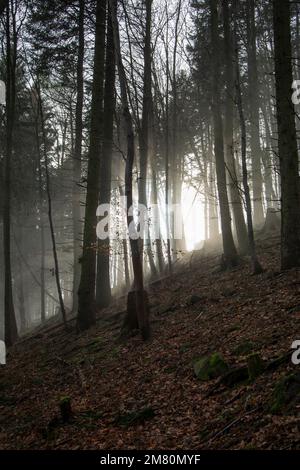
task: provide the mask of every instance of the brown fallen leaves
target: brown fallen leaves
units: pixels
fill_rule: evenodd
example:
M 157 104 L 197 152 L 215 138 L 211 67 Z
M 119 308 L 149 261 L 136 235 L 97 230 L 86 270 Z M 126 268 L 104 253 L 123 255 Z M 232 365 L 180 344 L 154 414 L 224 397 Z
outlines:
M 122 303 L 99 313 L 99 320 L 95 329 L 81 335 L 58 328 L 45 330 L 19 343 L 10 351 L 7 366 L 0 369 L 0 449 L 194 449 L 203 448 L 226 449 L 286 449 L 299 447 L 300 410 L 295 408 L 293 416 L 270 415 L 268 405 L 275 382 L 289 370 L 296 369 L 291 363 L 281 365 L 276 371 L 261 375 L 252 384 L 244 383 L 233 389 L 222 387 L 215 393 L 211 393 L 217 381 L 199 382 L 194 377 L 192 365 L 194 359 L 218 350 L 231 366 L 242 366 L 247 362 L 241 345 L 251 343 L 264 360 L 270 360 L 289 350 L 293 341 L 300 338 L 300 318 L 298 309 L 291 311 L 291 306 L 300 305 L 300 282 L 298 269 L 278 274 L 277 239 L 273 243 L 260 241 L 259 252 L 262 263 L 268 271 L 258 276 L 252 276 L 248 262 L 229 272 L 216 272 L 217 256 L 194 255 L 191 271 L 188 264 L 181 263 L 182 270 L 163 282 L 154 284 L 149 290 L 152 307 L 153 340 L 144 344 L 137 335 L 124 343 L 117 342 L 123 315 L 111 315 L 125 307 Z M 71 397 L 73 418 L 67 423 L 58 422 L 59 404 L 62 397 Z

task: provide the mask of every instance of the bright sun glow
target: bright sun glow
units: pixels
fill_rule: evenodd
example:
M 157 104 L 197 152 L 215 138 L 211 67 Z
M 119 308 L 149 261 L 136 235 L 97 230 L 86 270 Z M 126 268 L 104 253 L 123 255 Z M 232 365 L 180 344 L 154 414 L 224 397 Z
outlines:
M 201 195 L 193 188 L 184 185 L 182 193 L 182 207 L 184 226 L 186 241 L 187 250 L 190 251 L 194 249 L 196 244 L 197 244 L 205 239 L 205 230 L 204 207 L 203 202 L 201 199 Z

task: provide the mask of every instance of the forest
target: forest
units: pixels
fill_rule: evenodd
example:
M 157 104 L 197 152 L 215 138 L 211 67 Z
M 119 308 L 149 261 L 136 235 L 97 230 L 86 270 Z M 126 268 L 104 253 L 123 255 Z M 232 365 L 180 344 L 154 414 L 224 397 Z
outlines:
M 300 103 L 300 2 L 287 0 L 0 0 L 0 463 L 8 451 L 96 451 L 97 463 L 137 466 L 137 462 L 156 464 L 199 464 L 198 459 L 214 458 L 216 450 L 228 451 L 234 461 L 247 459 L 241 451 L 268 451 L 289 451 L 288 456 L 300 449 L 300 180 L 299 175 Z

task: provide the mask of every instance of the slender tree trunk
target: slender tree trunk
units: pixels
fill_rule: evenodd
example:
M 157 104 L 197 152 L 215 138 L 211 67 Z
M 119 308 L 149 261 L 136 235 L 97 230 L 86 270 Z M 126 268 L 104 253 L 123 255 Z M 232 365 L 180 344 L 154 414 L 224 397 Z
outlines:
M 223 125 L 221 111 L 220 113 L 221 105 L 220 75 L 220 62 L 219 51 L 220 45 L 218 29 L 218 13 L 216 0 L 210 0 L 211 12 L 211 38 L 212 44 L 213 90 L 212 103 L 214 127 L 215 153 L 216 162 L 217 184 L 220 208 L 221 221 L 223 244 L 224 253 L 223 257 L 224 265 L 227 267 L 235 266 L 238 262 L 237 254 L 232 234 L 230 213 L 227 190 L 225 161 L 224 156 Z
M 274 202 L 276 198 L 275 193 L 273 186 L 272 175 L 272 159 L 271 154 L 273 146 L 272 143 L 272 139 L 269 122 L 268 121 L 268 117 L 266 108 L 263 108 L 262 113 L 263 111 L 264 120 L 266 135 L 266 143 L 265 156 L 263 159 L 264 168 L 265 172 L 265 185 L 266 195 L 267 209 L 270 209 L 274 207 Z
M 254 0 L 247 0 L 247 37 L 248 67 L 250 120 L 250 143 L 252 163 L 253 195 L 253 220 L 254 226 L 258 226 L 262 224 L 264 220 L 263 203 L 263 183 L 261 167 L 260 125 L 259 120 L 259 91 L 257 66 L 256 47 L 256 36 L 255 13 L 255 4 Z
M 204 131 L 203 126 L 201 121 L 200 127 L 200 131 L 201 149 L 203 161 L 203 169 L 202 173 L 204 190 L 204 239 L 206 242 L 209 238 L 209 226 L 208 222 L 209 218 L 208 209 L 209 206 L 208 201 L 209 194 L 208 173 L 208 160 L 207 147 L 205 146 L 204 139 Z M 201 170 L 201 166 L 199 165 L 200 170 Z
M 127 239 L 124 237 L 123 236 L 122 243 L 123 252 L 124 266 L 124 271 L 125 285 L 126 289 L 128 289 L 130 285 L 130 273 L 129 269 L 128 252 L 128 248 Z M 124 197 L 125 195 L 124 191 L 122 187 L 123 186 L 119 186 L 119 192 L 121 197 Z
M 27 327 L 26 315 L 25 302 L 24 290 L 24 286 L 23 265 L 22 260 L 19 256 L 19 260 L 18 287 L 18 292 L 20 323 L 20 333 L 24 333 Z M 22 243 L 23 237 L 22 225 L 21 224 L 19 233 L 20 239 L 20 244 Z
M 39 128 L 39 110 L 36 101 L 32 98 L 32 108 L 34 112 L 35 120 L 35 139 L 37 155 L 37 168 L 39 183 L 39 200 L 40 222 L 40 238 L 41 258 L 41 262 L 40 283 L 39 281 L 40 289 L 41 323 L 44 323 L 46 319 L 46 311 L 45 296 L 46 292 L 45 279 L 45 232 L 44 209 L 44 199 L 43 176 L 40 145 Z
M 160 275 L 162 273 L 163 273 L 165 267 L 164 264 L 164 260 L 162 246 L 161 232 L 159 228 L 158 237 L 154 241 L 156 250 L 157 262 Z M 152 167 L 151 171 L 152 179 L 152 202 L 155 207 L 158 207 L 158 198 L 157 179 L 157 175 L 155 167 L 155 162 L 152 162 Z M 160 227 L 160 225 L 159 214 L 156 214 L 158 218 L 155 222 L 159 225 L 157 226 Z M 154 158 L 154 155 L 152 155 L 152 158 Z
M 177 56 L 179 37 L 178 31 L 179 27 L 180 18 L 182 10 L 182 0 L 178 0 L 175 22 L 174 35 L 174 45 L 172 71 L 172 119 L 172 166 L 172 202 L 174 205 L 178 205 L 177 214 L 178 219 L 177 223 L 181 227 L 182 235 L 181 240 L 172 238 L 172 246 L 173 250 L 172 255 L 175 262 L 180 252 L 185 251 L 186 247 L 185 242 L 184 232 L 183 215 L 181 210 L 182 188 L 182 156 L 179 150 L 180 144 L 178 124 L 178 97 L 177 74 Z M 172 215 L 172 222 L 174 219 Z
M 275 47 L 275 70 L 278 136 L 278 141 L 281 181 L 281 207 L 282 221 L 281 234 L 282 238 L 281 243 L 281 263 L 283 269 L 288 269 L 293 267 L 300 266 L 300 217 L 299 206 L 300 202 L 299 187 L 299 170 L 294 106 L 291 99 L 292 93 L 292 83 L 293 79 L 291 58 L 292 54 L 291 43 L 290 10 L 290 5 L 288 0 L 273 0 L 274 39 Z
M 212 162 L 210 165 L 210 184 L 209 189 L 210 187 L 209 208 L 208 210 L 209 214 L 209 239 L 214 241 L 218 240 L 219 234 L 219 226 L 218 207 L 217 200 L 218 202 L 217 196 L 215 180 L 215 175 L 212 168 Z
M 148 149 L 148 160 L 150 161 L 150 165 L 149 178 L 151 178 L 151 191 L 150 196 L 152 204 L 158 204 L 153 201 L 153 196 L 156 188 L 156 197 L 157 195 L 157 187 L 153 189 L 153 184 L 156 184 L 156 174 L 153 175 L 153 171 L 155 173 L 153 162 L 155 158 L 155 151 L 153 125 L 154 124 L 153 117 L 153 104 L 151 98 L 151 106 L 149 120 L 149 126 Z M 149 262 L 150 269 L 151 275 L 153 279 L 157 277 L 158 271 L 156 267 L 155 261 L 154 250 L 154 244 L 156 248 L 156 253 L 158 253 L 158 250 L 161 249 L 161 241 L 159 237 L 160 246 L 155 239 L 152 244 L 150 225 L 148 222 L 146 228 L 147 233 L 146 242 L 146 250 Z
M 151 54 L 151 32 L 152 10 L 152 0 L 144 0 L 146 11 L 146 16 L 145 20 L 146 24 L 145 29 L 144 58 L 143 94 L 143 99 L 142 122 L 139 134 L 140 152 L 140 165 L 139 184 L 138 188 L 139 192 L 139 203 L 147 208 L 147 193 L 146 189 L 147 185 L 147 172 L 149 148 L 149 122 L 151 109 L 152 95 L 152 80 L 151 63 L 152 59 Z M 143 253 L 143 233 L 140 242 L 141 255 Z
M 208 209 L 209 217 L 209 240 L 217 240 L 219 236 L 219 226 L 218 205 L 218 201 L 216 191 L 216 185 L 215 181 L 216 179 L 216 175 L 214 170 L 213 153 L 211 137 L 210 133 L 208 128 L 208 146 L 209 168 L 209 205 Z
M 95 296 L 96 266 L 96 249 L 97 245 L 96 226 L 97 221 L 96 214 L 99 197 L 99 191 L 100 157 L 103 129 L 103 98 L 104 92 L 103 88 L 104 78 L 105 23 L 106 15 L 106 0 L 97 0 L 95 49 L 93 78 L 92 101 L 89 157 L 88 165 L 87 188 L 85 218 L 81 276 L 78 294 L 79 298 L 79 303 L 77 321 L 77 329 L 84 330 L 92 326 L 96 321 Z
M 110 204 L 111 200 L 111 178 L 113 139 L 113 129 L 115 105 L 115 71 L 116 67 L 113 34 L 111 19 L 111 14 L 109 9 L 107 33 L 106 56 L 105 79 L 104 104 L 104 129 L 103 146 L 100 177 L 100 204 Z M 96 298 L 97 306 L 101 308 L 106 307 L 110 304 L 111 300 L 110 269 L 110 241 L 108 237 L 106 240 L 98 240 L 97 273 Z
M 44 323 L 46 319 L 45 297 L 45 230 L 43 217 L 43 213 L 41 211 L 41 223 L 40 227 L 41 235 L 41 269 L 40 282 L 41 286 L 40 290 L 41 300 L 40 298 L 41 304 L 41 323 Z
M 43 181 L 41 163 L 39 143 L 38 132 L 38 122 L 36 118 L 35 128 L 36 126 L 36 136 L 37 150 L 38 162 L 39 188 L 40 215 L 40 234 L 41 256 L 41 270 L 40 277 L 41 291 L 40 289 L 41 297 L 41 323 L 45 323 L 44 322 L 46 318 L 45 299 L 45 236 L 44 213 L 44 208 L 43 185 Z
M 139 196 L 139 203 L 148 209 L 147 192 L 147 174 L 151 143 L 150 140 L 151 134 L 150 125 L 152 110 L 152 74 L 151 65 L 152 61 L 151 46 L 151 34 L 152 12 L 152 0 L 144 0 L 146 9 L 145 28 L 144 59 L 143 93 L 143 100 L 142 121 L 141 128 L 139 132 L 140 154 Z M 145 244 L 145 252 L 147 253 L 152 277 L 155 277 L 157 273 L 154 260 L 150 237 L 150 229 L 147 223 L 147 218 L 141 223 L 145 228 L 145 233 L 141 233 L 140 246 L 140 251 L 143 255 Z M 147 240 L 144 242 L 145 235 Z
M 241 254 L 246 254 L 248 249 L 247 230 L 244 217 L 241 197 L 238 186 L 238 181 L 236 171 L 236 164 L 234 154 L 233 127 L 234 109 L 234 79 L 233 46 L 232 36 L 230 26 L 230 13 L 228 4 L 228 0 L 222 0 L 223 11 L 224 33 L 225 59 L 225 75 L 226 87 L 225 108 L 224 131 L 224 137 L 225 159 L 227 167 L 227 172 L 229 184 L 229 189 L 230 199 L 235 226 L 239 250 Z
M 167 242 L 167 254 L 168 270 L 169 274 L 172 274 L 171 242 L 170 237 L 171 237 L 170 230 L 169 202 L 170 184 L 170 162 L 169 153 L 170 149 L 169 140 L 169 52 L 168 48 L 169 36 L 169 19 L 167 19 L 166 32 L 166 81 L 165 116 L 165 180 L 165 207 L 166 211 L 165 218 L 166 222 Z
M 73 196 L 72 200 L 73 218 L 73 306 L 72 311 L 76 312 L 78 308 L 78 292 L 80 280 L 81 269 L 80 260 L 82 253 L 81 243 L 82 235 L 81 208 L 80 197 L 81 199 L 81 192 L 79 184 L 81 180 L 82 152 L 83 115 L 84 85 L 84 52 L 85 48 L 84 31 L 85 0 L 79 0 L 78 35 L 78 47 L 77 70 L 76 83 L 77 81 L 77 96 L 75 122 L 75 145 L 73 159 Z
M 144 290 L 142 259 L 140 253 L 139 244 L 134 226 L 134 219 L 130 212 L 133 203 L 132 186 L 132 173 L 135 154 L 134 139 L 134 135 L 132 119 L 129 108 L 129 101 L 127 91 L 127 81 L 122 59 L 121 53 L 117 13 L 115 0 L 109 0 L 112 16 L 115 50 L 117 62 L 124 119 L 126 124 L 127 136 L 127 153 L 125 173 L 125 193 L 127 200 L 127 223 L 129 231 L 133 270 L 134 272 L 134 285 L 135 289 L 134 302 L 132 313 L 137 314 L 132 316 L 137 318 L 137 322 L 143 339 L 148 339 L 150 335 L 149 312 L 149 308 L 147 294 Z
M 244 192 L 245 196 L 246 208 L 248 231 L 249 250 L 253 267 L 253 274 L 259 274 L 263 272 L 262 268 L 257 257 L 256 250 L 254 235 L 252 216 L 252 212 L 250 190 L 248 182 L 248 176 L 246 156 L 246 127 L 244 113 L 243 108 L 241 87 L 240 80 L 239 58 L 238 49 L 236 27 L 235 25 L 236 59 L 236 81 L 237 99 L 237 103 L 240 121 L 241 133 L 241 151 L 242 161 L 243 183 Z M 236 8 L 235 13 L 236 15 Z M 235 22 L 236 25 L 236 19 Z
M 60 281 L 60 276 L 58 259 L 56 241 L 53 219 L 52 201 L 50 183 L 49 166 L 47 148 L 47 144 L 45 124 L 44 113 L 42 99 L 39 84 L 37 86 L 39 112 L 41 124 L 42 135 L 43 153 L 45 169 L 45 175 L 46 191 L 48 207 L 48 216 L 52 246 L 54 262 L 55 277 L 58 296 L 60 306 L 60 310 L 64 324 L 67 325 L 66 312 L 62 292 Z
M 11 258 L 11 167 L 14 123 L 15 117 L 15 101 L 16 97 L 15 78 L 15 68 L 16 58 L 12 57 L 12 53 L 10 33 L 10 11 L 9 4 L 7 4 L 6 13 L 6 39 L 7 43 L 6 72 L 7 79 L 6 86 L 6 114 L 7 118 L 6 125 L 6 152 L 4 166 L 4 185 L 5 189 L 4 194 L 3 222 L 4 260 L 5 285 L 4 290 L 5 331 L 5 341 L 7 347 L 11 346 L 18 338 L 17 326 L 14 307 L 12 285 Z
M 65 117 L 62 123 L 61 122 L 62 140 L 62 145 L 61 156 L 60 165 L 62 168 L 65 160 L 66 142 L 67 133 L 68 127 L 68 122 L 66 118 Z

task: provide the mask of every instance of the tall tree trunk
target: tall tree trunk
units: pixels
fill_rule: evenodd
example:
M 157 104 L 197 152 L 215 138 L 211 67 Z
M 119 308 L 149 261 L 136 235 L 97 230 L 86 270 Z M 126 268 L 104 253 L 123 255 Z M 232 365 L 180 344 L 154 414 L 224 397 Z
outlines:
M 134 135 L 132 119 L 129 108 L 129 101 L 127 91 L 128 89 L 126 76 L 121 54 L 120 41 L 116 5 L 115 0 L 109 0 L 112 16 L 115 50 L 117 62 L 121 94 L 122 105 L 127 134 L 127 153 L 125 173 L 125 193 L 127 200 L 127 223 L 129 231 L 133 270 L 134 272 L 134 285 L 135 289 L 134 302 L 132 313 L 136 316 L 138 326 L 144 340 L 148 339 L 150 335 L 149 312 L 149 308 L 147 294 L 144 290 L 143 271 L 142 260 L 139 247 L 139 242 L 136 236 L 136 231 L 134 227 L 134 220 L 131 211 L 133 202 L 132 187 L 132 173 L 135 155 L 134 140 Z M 131 324 L 137 323 L 133 321 Z M 128 300 L 128 305 L 131 303 Z
M 176 65 L 177 61 L 177 56 L 179 37 L 178 31 L 180 18 L 182 10 L 182 0 L 177 1 L 177 8 L 175 21 L 174 36 L 173 65 L 172 63 L 172 101 L 173 99 L 172 108 L 172 174 L 172 202 L 174 205 L 178 205 L 177 216 L 179 220 L 177 222 L 179 227 L 181 227 L 182 235 L 181 239 L 172 238 L 172 246 L 173 250 L 172 255 L 175 262 L 180 251 L 185 251 L 186 247 L 184 233 L 183 215 L 181 210 L 182 188 L 182 153 L 179 151 L 180 141 L 178 137 L 178 97 L 177 74 L 177 69 Z M 174 217 L 172 213 L 172 222 L 174 222 Z
M 113 33 L 111 21 L 111 13 L 109 9 L 107 33 L 106 56 L 105 79 L 104 104 L 104 127 L 103 146 L 100 176 L 100 204 L 110 204 L 111 200 L 111 176 L 112 160 L 113 138 L 113 129 L 115 105 L 115 71 L 116 67 L 114 45 Z M 96 300 L 97 306 L 101 308 L 106 307 L 110 304 L 111 300 L 110 269 L 110 241 L 108 237 L 106 240 L 98 240 L 97 271 Z
M 209 239 L 213 241 L 218 240 L 219 234 L 219 226 L 218 207 L 218 203 L 216 187 L 215 180 L 215 175 L 213 171 L 213 165 L 211 160 L 210 165 L 210 174 L 209 193 L 210 193 L 209 200 L 209 205 L 208 209 L 209 217 Z
M 234 154 L 233 125 L 234 111 L 234 78 L 233 47 L 232 35 L 230 25 L 230 13 L 228 4 L 228 0 L 222 0 L 223 12 L 224 34 L 225 58 L 225 74 L 226 88 L 225 107 L 224 130 L 224 140 L 225 158 L 228 174 L 230 200 L 235 226 L 239 250 L 241 254 L 246 254 L 248 249 L 247 230 L 244 217 L 241 197 L 238 186 L 238 181 L 236 171 L 236 164 Z
M 152 10 L 152 0 L 144 0 L 146 9 L 145 28 L 144 57 L 143 93 L 143 103 L 141 128 L 139 133 L 140 153 L 140 165 L 139 184 L 138 188 L 139 192 L 139 203 L 147 208 L 147 172 L 149 148 L 149 122 L 152 104 L 152 80 L 151 63 L 152 59 L 151 54 L 151 32 Z M 141 256 L 143 252 L 143 234 L 141 234 L 140 246 Z
M 79 184 L 81 180 L 82 152 L 83 115 L 84 85 L 84 51 L 85 47 L 84 32 L 84 24 L 85 0 L 79 0 L 78 35 L 78 47 L 77 70 L 76 78 L 77 88 L 76 113 L 75 118 L 75 145 L 73 159 L 73 196 L 72 200 L 73 220 L 73 306 L 72 311 L 76 312 L 78 308 L 78 291 L 80 280 L 81 267 L 80 262 L 80 258 L 82 254 L 81 243 L 82 236 L 81 205 L 80 201 L 81 193 Z
M 41 223 L 40 227 L 41 235 L 41 264 L 40 285 L 41 283 L 40 290 L 40 296 L 41 296 L 40 300 L 41 304 L 41 323 L 44 323 L 46 319 L 45 295 L 45 230 L 43 216 L 44 218 L 43 212 L 41 212 Z
M 44 322 L 46 318 L 45 299 L 45 235 L 44 212 L 44 208 L 43 185 L 43 180 L 40 151 L 38 129 L 38 115 L 36 115 L 35 129 L 36 133 L 37 156 L 38 158 L 37 167 L 38 165 L 39 187 L 39 192 L 40 214 L 40 235 L 41 257 L 41 264 L 40 283 L 41 287 L 40 291 L 41 297 L 41 323 L 45 323 Z
M 47 145 L 45 122 L 43 105 L 40 88 L 39 84 L 37 85 L 38 99 L 39 113 L 41 125 L 42 137 L 43 153 L 45 169 L 45 175 L 46 191 L 48 207 L 48 218 L 49 222 L 51 239 L 52 243 L 52 247 L 54 262 L 55 278 L 59 302 L 61 315 L 65 326 L 67 325 L 66 312 L 63 298 L 61 285 L 60 280 L 59 264 L 58 260 L 56 240 L 53 219 L 52 201 L 50 183 L 49 164 L 48 160 Z
M 124 236 L 122 239 L 123 256 L 124 264 L 124 273 L 125 285 L 126 289 L 128 289 L 130 285 L 130 274 L 129 270 L 128 251 L 128 247 L 127 240 Z M 126 195 L 122 186 L 119 186 L 119 192 L 121 197 L 123 197 Z
M 266 195 L 267 209 L 273 208 L 276 197 L 275 192 L 273 187 L 272 174 L 273 174 L 272 169 L 272 152 L 271 154 L 273 148 L 272 139 L 270 128 L 270 124 L 269 124 L 267 111 L 265 107 L 262 107 L 262 111 L 264 119 L 265 128 L 266 136 L 266 147 L 264 151 L 265 155 L 263 158 L 263 162 L 265 174 L 265 187 Z
M 203 200 L 204 206 L 204 239 L 206 242 L 209 238 L 209 223 L 208 225 L 209 215 L 208 211 L 209 205 L 208 203 L 209 199 L 209 195 L 208 172 L 208 156 L 207 147 L 204 142 L 204 131 L 203 124 L 201 121 L 200 126 L 200 134 L 201 148 L 203 163 L 203 167 L 199 164 L 199 168 L 201 172 L 203 180 L 204 194 L 204 202 Z M 200 158 L 198 163 L 201 163 Z
M 18 276 L 18 298 L 20 322 L 20 333 L 24 333 L 27 327 L 26 314 L 25 304 L 24 287 L 23 265 L 23 263 L 21 258 L 19 255 L 18 260 L 19 269 Z M 23 236 L 23 234 L 22 225 L 20 225 L 19 237 L 20 237 L 19 243 L 22 244 Z
M 97 245 L 96 226 L 97 221 L 96 214 L 99 198 L 99 192 L 100 156 L 103 132 L 103 99 L 104 67 L 105 33 L 106 5 L 106 0 L 97 0 L 96 19 L 96 28 L 92 100 L 90 139 L 87 184 L 83 248 L 80 285 L 78 292 L 79 299 L 77 322 L 77 329 L 84 330 L 92 326 L 96 321 L 95 298 L 96 264 L 96 249 Z
M 166 32 L 166 87 L 165 110 L 165 208 L 166 212 L 165 216 L 166 224 L 166 234 L 167 253 L 168 271 L 170 275 L 172 272 L 171 244 L 170 236 L 171 238 L 170 229 L 169 200 L 170 198 L 170 159 L 169 124 L 169 51 L 168 47 L 169 37 L 169 19 L 167 19 Z
M 35 137 L 37 160 L 37 168 L 39 184 L 39 200 L 40 222 L 40 242 L 41 254 L 40 263 L 41 261 L 40 270 L 41 268 L 39 286 L 40 284 L 40 295 L 41 317 L 41 323 L 44 323 L 46 319 L 46 309 L 45 296 L 46 292 L 45 279 L 45 232 L 44 209 L 44 202 L 43 173 L 42 168 L 41 153 L 39 131 L 39 108 L 32 92 L 32 109 L 34 113 L 35 125 Z
M 150 125 L 152 110 L 152 74 L 151 65 L 152 61 L 151 46 L 151 34 L 152 12 L 152 0 L 144 0 L 146 9 L 145 28 L 144 59 L 143 92 L 143 99 L 142 122 L 139 134 L 140 150 L 140 164 L 139 187 L 139 203 L 148 209 L 147 192 L 147 174 L 149 157 L 151 145 L 150 139 L 151 137 Z M 147 253 L 152 277 L 155 277 L 157 273 L 154 260 L 150 237 L 150 230 L 147 220 L 142 221 L 142 224 L 145 228 L 145 233 L 141 233 L 140 250 L 142 255 L 144 251 L 144 236 L 146 236 L 145 247 L 145 252 Z M 146 213 L 142 215 L 146 217 Z
M 263 223 L 264 219 L 263 204 L 263 183 L 261 167 L 260 125 L 259 120 L 259 93 L 258 76 L 256 50 L 256 36 L 255 13 L 255 4 L 254 0 L 247 0 L 247 42 L 248 64 L 248 74 L 250 121 L 250 143 L 252 163 L 253 197 L 253 220 L 254 226 L 258 226 Z
M 4 185 L 5 189 L 4 194 L 3 223 L 4 260 L 5 285 L 4 290 L 5 331 L 5 341 L 7 347 L 11 346 L 18 338 L 17 326 L 14 307 L 12 287 L 11 256 L 11 167 L 14 123 L 15 119 L 15 104 L 16 94 L 15 73 L 16 57 L 12 57 L 12 53 L 10 31 L 10 11 L 9 4 L 7 4 L 6 13 L 6 39 L 7 43 L 6 58 L 6 74 L 7 78 L 6 87 L 6 152 L 4 165 Z M 16 53 L 16 46 L 14 50 Z
M 216 175 L 214 169 L 213 153 L 211 133 L 209 128 L 207 129 L 208 145 L 209 171 L 208 181 L 209 195 L 208 213 L 209 219 L 209 240 L 217 240 L 219 236 L 219 226 L 218 205 L 218 201 L 216 191 L 216 185 L 215 181 L 216 179 Z
M 155 150 L 153 126 L 154 125 L 153 114 L 153 104 L 151 99 L 151 107 L 149 119 L 149 136 L 148 140 L 149 144 L 148 149 L 148 160 L 150 161 L 149 170 L 149 178 L 151 178 L 151 191 L 150 196 L 152 204 L 158 204 L 153 201 L 153 196 L 156 189 L 156 199 L 157 197 L 157 187 L 153 189 L 153 184 L 156 185 L 156 176 L 153 161 L 155 158 Z M 146 239 L 146 251 L 148 258 L 150 269 L 151 275 L 153 279 L 157 277 L 158 269 L 156 268 L 154 252 L 154 246 L 156 247 L 156 251 L 157 255 L 161 248 L 161 239 L 152 241 L 151 236 L 150 224 L 147 222 L 146 231 L 147 234 Z M 158 267 L 160 270 L 160 262 L 158 258 Z M 158 221 L 154 222 L 157 223 Z
M 291 44 L 290 9 L 289 0 L 273 0 L 274 41 L 275 47 L 275 70 L 276 92 L 277 115 L 278 129 L 278 142 L 281 178 L 281 207 L 282 221 L 281 234 L 282 238 L 281 243 L 281 262 L 283 270 L 297 266 L 300 266 L 300 217 L 299 206 L 300 202 L 299 187 L 299 170 L 297 144 L 294 106 L 291 99 L 292 93 L 292 85 L 293 79 L 291 57 L 292 59 Z
M 246 126 L 243 108 L 241 87 L 240 80 L 240 76 L 239 59 L 237 38 L 236 25 L 236 17 L 237 11 L 235 6 L 236 4 L 236 0 L 234 0 L 235 26 L 236 61 L 236 79 L 237 101 L 237 105 L 239 114 L 241 131 L 241 151 L 242 161 L 243 183 L 244 192 L 245 196 L 247 220 L 249 249 L 253 268 L 253 274 L 259 274 L 263 272 L 262 268 L 257 257 L 254 235 L 252 216 L 252 212 L 250 190 L 248 182 L 248 175 L 246 155 Z
M 227 190 L 226 175 L 226 171 L 224 155 L 223 128 L 222 116 L 220 111 L 221 107 L 220 72 L 220 55 L 219 57 L 220 44 L 218 28 L 218 19 L 217 0 L 210 0 L 211 14 L 211 30 L 212 52 L 212 71 L 213 75 L 212 80 L 212 86 L 213 90 L 212 103 L 214 130 L 215 157 L 216 161 L 217 184 L 220 208 L 221 222 L 223 243 L 224 255 L 224 266 L 231 267 L 236 265 L 238 261 L 237 254 L 232 234 L 230 213 Z
M 161 275 L 163 272 L 165 267 L 164 264 L 164 258 L 163 254 L 162 245 L 161 233 L 160 228 L 159 228 L 158 232 L 158 236 L 159 237 L 154 240 L 156 251 L 157 261 L 159 272 Z M 152 198 L 152 204 L 156 207 L 158 207 L 158 198 L 157 179 L 157 175 L 155 167 L 155 160 L 154 162 L 152 161 L 151 171 L 152 181 L 152 194 L 151 192 Z M 158 227 L 161 227 L 160 226 L 159 214 L 155 214 L 158 218 L 156 221 Z M 153 155 L 152 153 L 152 158 L 154 158 L 155 150 L 154 151 Z

